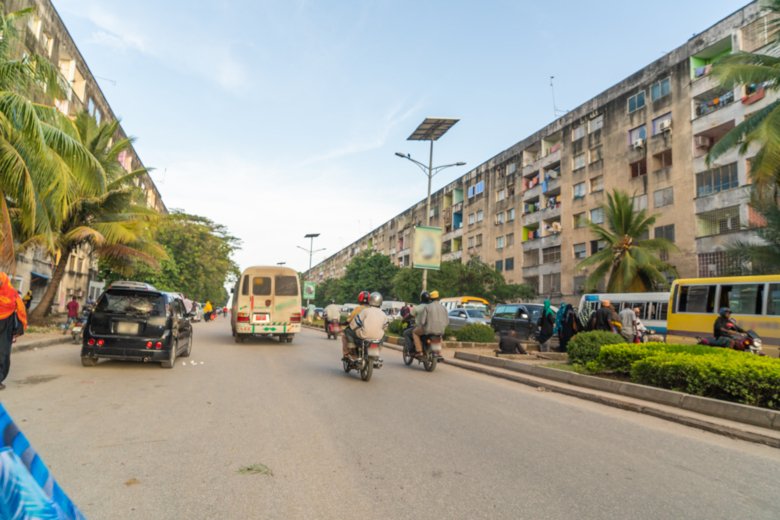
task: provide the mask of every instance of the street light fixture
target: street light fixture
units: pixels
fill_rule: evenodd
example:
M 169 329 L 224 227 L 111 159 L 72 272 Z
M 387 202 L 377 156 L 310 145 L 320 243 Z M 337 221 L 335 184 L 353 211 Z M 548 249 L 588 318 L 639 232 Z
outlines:
M 309 253 L 309 267 L 307 273 L 307 278 L 309 277 L 312 265 L 312 258 L 313 254 L 317 252 L 323 251 L 327 248 L 323 248 L 315 250 L 313 248 L 313 240 L 321 234 L 317 233 L 310 233 L 303 236 L 310 239 L 310 245 L 309 250 L 301 246 L 295 246 Z M 307 308 L 311 299 L 307 298 Z
M 408 160 L 421 168 L 428 178 L 426 205 L 426 226 L 430 226 L 430 210 L 432 177 L 442 170 L 450 167 L 467 165 L 465 162 L 459 162 L 433 167 L 433 143 L 441 137 L 453 126 L 459 121 L 459 119 L 443 118 L 426 118 L 407 139 L 410 141 L 430 141 L 429 161 L 427 165 L 412 158 L 409 153 L 404 154 L 399 152 L 394 153 L 396 156 Z M 427 269 L 423 269 L 422 289 L 427 290 Z

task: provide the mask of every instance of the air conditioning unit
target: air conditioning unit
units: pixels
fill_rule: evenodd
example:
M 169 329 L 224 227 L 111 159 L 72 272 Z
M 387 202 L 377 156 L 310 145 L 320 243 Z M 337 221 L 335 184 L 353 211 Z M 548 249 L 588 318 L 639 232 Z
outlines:
M 711 138 L 707 136 L 699 135 L 694 137 L 694 144 L 696 148 L 710 149 L 711 144 Z
M 671 119 L 666 119 L 659 122 L 658 130 L 662 132 L 671 130 Z
M 634 140 L 632 145 L 634 149 L 640 149 L 644 147 L 645 141 L 645 140 L 641 138 L 639 139 Z

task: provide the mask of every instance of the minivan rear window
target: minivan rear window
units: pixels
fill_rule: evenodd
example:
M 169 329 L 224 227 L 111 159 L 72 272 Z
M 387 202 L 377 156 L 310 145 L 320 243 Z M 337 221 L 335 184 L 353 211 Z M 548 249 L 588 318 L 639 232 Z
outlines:
M 151 316 L 165 316 L 165 298 L 160 294 L 156 293 L 129 291 L 108 291 L 101 296 L 96 305 L 95 312 L 112 313 L 133 314 Z
M 271 281 L 270 277 L 252 277 L 252 295 L 271 295 Z
M 275 278 L 275 292 L 277 296 L 298 296 L 298 281 L 296 276 L 287 276 L 277 275 Z

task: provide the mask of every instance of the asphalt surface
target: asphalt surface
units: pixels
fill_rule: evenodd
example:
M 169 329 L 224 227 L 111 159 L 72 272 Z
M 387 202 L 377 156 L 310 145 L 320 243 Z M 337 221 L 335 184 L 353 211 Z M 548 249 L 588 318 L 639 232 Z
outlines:
M 367 383 L 341 369 L 339 344 L 314 331 L 303 331 L 291 345 L 263 339 L 234 344 L 227 321 L 196 324 L 193 354 L 170 371 L 151 364 L 105 361 L 90 369 L 81 366 L 76 345 L 64 345 L 15 354 L 2 402 L 60 483 L 89 519 L 323 518 L 354 519 L 484 519 L 725 518 L 780 519 L 780 450 L 730 439 L 649 417 L 535 389 L 444 365 L 432 373 L 403 366 L 399 352 L 384 350 L 385 366 Z M 250 465 L 260 473 L 241 472 Z

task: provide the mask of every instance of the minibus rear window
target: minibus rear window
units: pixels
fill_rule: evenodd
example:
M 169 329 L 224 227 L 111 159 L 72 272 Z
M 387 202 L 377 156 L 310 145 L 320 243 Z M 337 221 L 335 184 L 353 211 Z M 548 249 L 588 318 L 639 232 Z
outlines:
M 276 296 L 298 296 L 298 281 L 296 276 L 275 276 Z
M 256 277 L 258 276 L 252 278 L 252 294 L 258 296 L 263 296 L 271 294 L 271 281 L 270 277 Z

